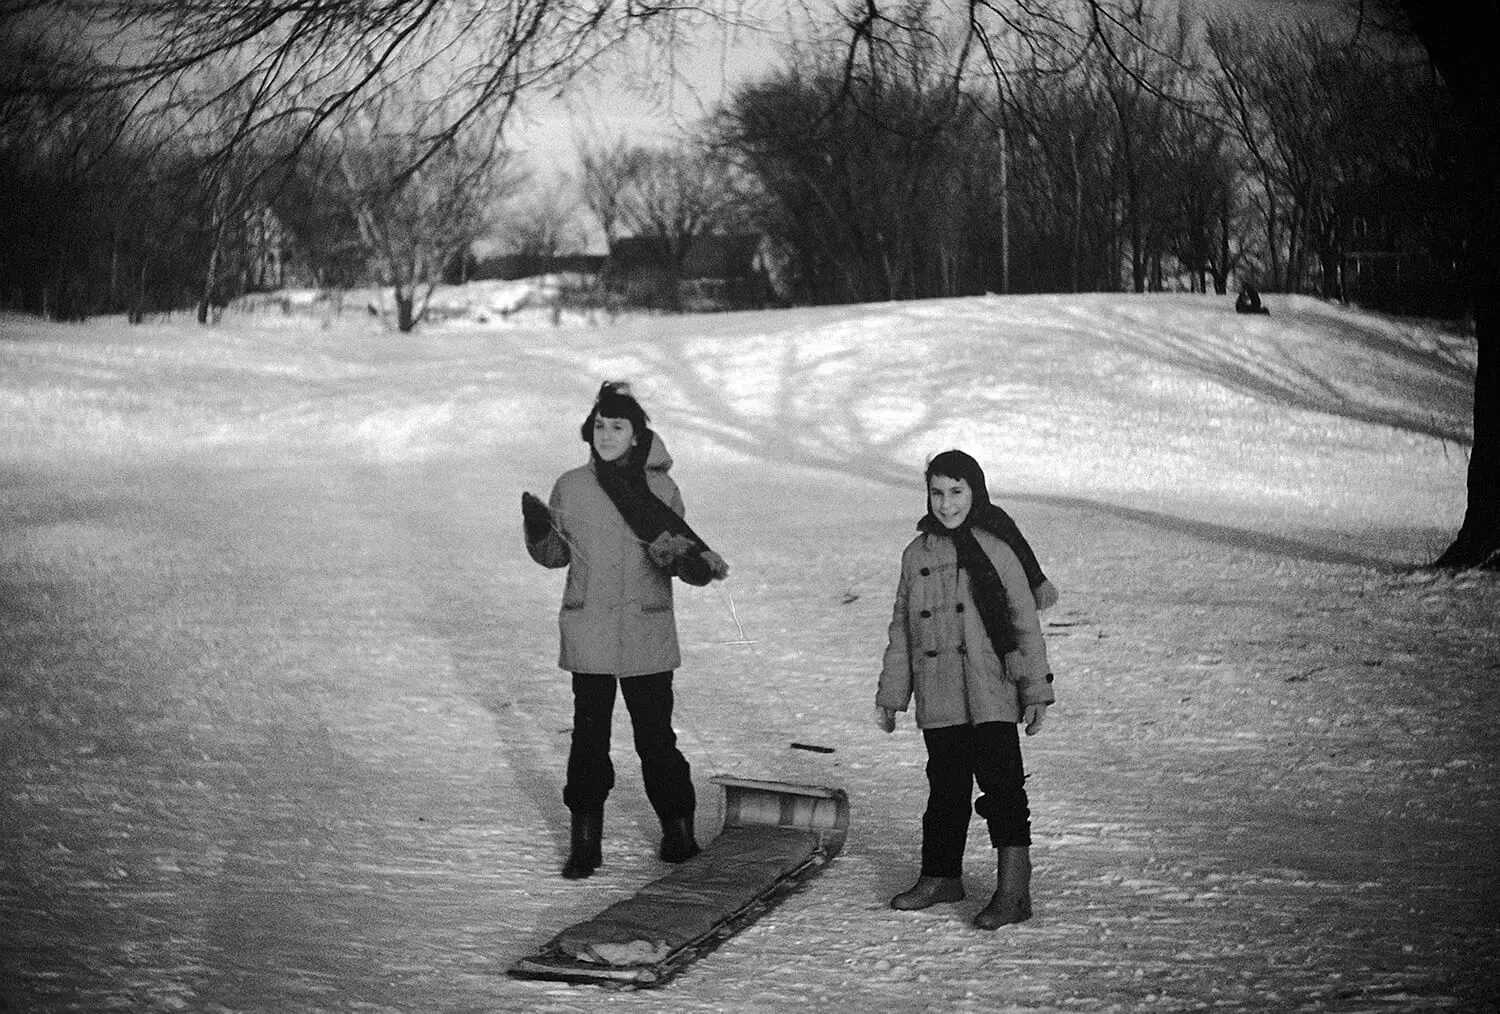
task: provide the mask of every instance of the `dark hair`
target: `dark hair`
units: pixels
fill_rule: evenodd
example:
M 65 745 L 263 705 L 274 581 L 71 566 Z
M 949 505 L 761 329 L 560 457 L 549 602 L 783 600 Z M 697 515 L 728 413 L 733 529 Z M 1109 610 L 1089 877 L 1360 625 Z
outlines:
M 925 470 L 925 481 L 930 484 L 932 477 L 938 475 L 965 480 L 970 488 L 975 506 L 990 503 L 984 470 L 973 457 L 962 451 L 954 449 L 942 452 L 930 459 Z
M 601 387 L 594 404 L 579 430 L 584 443 L 591 443 L 596 419 L 600 416 L 615 419 L 624 419 L 630 422 L 636 437 L 643 437 L 650 419 L 631 392 L 629 383 L 606 381 Z

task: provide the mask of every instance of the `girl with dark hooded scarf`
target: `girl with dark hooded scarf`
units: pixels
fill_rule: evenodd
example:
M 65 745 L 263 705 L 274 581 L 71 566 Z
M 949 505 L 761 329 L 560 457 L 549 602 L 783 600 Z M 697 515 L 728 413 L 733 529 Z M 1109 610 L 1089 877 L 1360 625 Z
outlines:
M 1028 736 L 1039 731 L 1054 697 L 1051 672 L 1038 617 L 1039 589 L 1046 581 L 1013 521 L 991 504 L 983 470 L 973 457 L 954 449 L 933 457 L 926 470 L 928 510 L 918 524 L 919 533 L 903 552 L 900 578 L 876 700 L 876 722 L 885 733 L 894 731 L 896 714 L 915 702 L 915 716 L 927 749 L 928 802 L 923 818 L 922 868 L 917 883 L 891 900 L 894 909 L 913 910 L 965 898 L 961 865 L 972 811 L 984 818 L 997 855 L 998 883 L 990 902 L 973 921 L 986 930 L 1031 917 L 1029 808 L 1017 726 L 1024 722 Z M 982 795 L 972 802 L 976 782 Z

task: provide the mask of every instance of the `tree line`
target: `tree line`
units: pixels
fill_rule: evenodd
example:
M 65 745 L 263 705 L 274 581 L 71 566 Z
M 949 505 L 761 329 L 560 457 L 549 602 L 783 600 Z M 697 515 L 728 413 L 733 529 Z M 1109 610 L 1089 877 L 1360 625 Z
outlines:
M 999 292 L 1157 291 L 1176 287 L 1223 293 L 1237 278 L 1270 290 L 1343 297 L 1365 272 L 1362 300 L 1409 309 L 1453 311 L 1463 303 L 1456 266 L 1463 253 L 1460 135 L 1429 71 L 1383 36 L 1354 39 L 1310 24 L 1260 33 L 1233 21 L 1211 24 L 1200 34 L 1183 22 L 1153 22 L 1138 8 L 1137 18 L 1063 68 L 1023 65 L 979 82 L 953 73 L 918 21 L 849 69 L 835 54 L 813 55 L 739 91 L 714 122 L 713 141 L 749 178 L 764 231 L 784 247 L 801 301 L 877 300 Z M 1394 261 L 1408 269 L 1403 278 L 1389 272 L 1372 287 L 1367 276 Z
M 571 189 L 532 181 L 501 143 L 503 124 L 490 109 L 459 110 L 452 95 L 419 104 L 388 91 L 365 96 L 339 116 L 271 115 L 281 101 L 263 74 L 201 71 L 198 106 L 168 102 L 143 117 L 124 88 L 79 87 L 119 71 L 60 59 L 42 44 L 0 43 L 11 71 L 0 104 L 0 184 L 16 198 L 0 210 L 0 304 L 61 318 L 194 307 L 202 320 L 240 294 L 281 285 L 289 254 L 302 281 L 329 289 L 371 284 L 390 288 L 403 331 L 419 320 L 424 296 L 486 235 L 510 252 L 546 256 L 581 252 L 580 210 L 609 243 L 623 235 L 655 237 L 679 267 L 696 235 L 751 231 L 765 237 L 766 263 L 785 302 L 825 303 L 1005 292 L 1155 291 L 1178 288 L 1224 293 L 1238 278 L 1268 291 L 1309 292 L 1407 310 L 1455 312 L 1463 247 L 1461 135 L 1429 69 L 1385 35 L 1299 25 L 1262 31 L 1242 23 L 1161 19 L 1139 3 L 1094 29 L 1094 44 L 1067 52 L 994 55 L 979 74 L 927 8 L 786 50 L 784 67 L 743 85 L 692 135 L 663 148 L 597 140 L 580 145 L 579 178 Z M 212 101 L 216 116 L 193 118 Z

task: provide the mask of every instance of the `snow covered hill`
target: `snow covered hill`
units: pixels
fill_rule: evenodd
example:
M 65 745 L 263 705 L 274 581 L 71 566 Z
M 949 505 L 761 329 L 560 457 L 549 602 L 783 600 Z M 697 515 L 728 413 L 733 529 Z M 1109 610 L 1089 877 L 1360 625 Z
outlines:
M 27 1010 L 659 1010 L 1481 1010 L 1500 984 L 1496 839 L 1500 587 L 1493 577 L 1412 571 L 1441 551 L 1462 518 L 1474 361 L 1472 341 L 1437 329 L 1298 298 L 1269 298 L 1270 317 L 1235 316 L 1231 299 L 1189 295 L 997 297 L 706 316 L 566 320 L 491 311 L 503 294 L 456 290 L 442 324 L 400 337 L 367 314 L 234 313 L 206 331 L 187 320 L 66 326 L 0 317 L 0 857 L 0 992 Z M 726 585 L 680 590 L 679 730 L 701 788 L 700 837 L 715 831 L 712 773 L 839 785 L 850 793 L 854 820 L 846 852 L 808 887 L 687 971 L 666 993 L 624 994 L 506 979 L 508 963 L 558 930 L 658 876 L 654 825 L 621 724 L 602 871 L 580 884 L 557 877 L 568 828 L 560 796 L 570 717 L 566 677 L 553 666 L 560 576 L 531 565 L 520 544 L 518 500 L 586 457 L 577 428 L 601 379 L 630 379 L 671 450 L 693 524 L 735 568 Z M 885 907 L 914 873 L 924 791 L 922 743 L 907 720 L 888 738 L 868 721 L 899 555 L 922 508 L 921 464 L 950 445 L 974 452 L 1064 595 L 1046 619 L 1060 702 L 1042 736 L 1025 741 L 1036 841 L 1036 919 L 991 935 L 968 926 L 994 875 L 978 822 L 969 853 L 970 903 L 909 915 Z

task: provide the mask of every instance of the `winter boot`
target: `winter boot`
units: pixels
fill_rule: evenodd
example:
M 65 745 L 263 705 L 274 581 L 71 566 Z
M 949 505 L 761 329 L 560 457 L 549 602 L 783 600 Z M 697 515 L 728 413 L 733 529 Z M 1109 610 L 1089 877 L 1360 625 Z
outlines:
M 998 849 L 998 879 L 997 888 L 988 905 L 975 916 L 974 924 L 981 929 L 994 930 L 1001 926 L 1025 921 L 1032 916 L 1030 889 L 1031 866 L 1028 848 L 1023 846 L 1006 846 Z
M 694 836 L 694 827 L 692 815 L 662 821 L 663 835 L 659 856 L 662 860 L 669 863 L 681 863 L 699 854 L 701 850 Z
M 571 844 L 570 853 L 561 875 L 567 879 L 580 879 L 589 877 L 602 863 L 602 835 L 603 813 L 602 809 L 573 812 L 571 822 Z
M 966 897 L 961 877 L 938 877 L 921 875 L 912 888 L 892 898 L 890 904 L 893 909 L 902 910 L 918 910 L 927 908 L 938 903 L 956 902 Z

